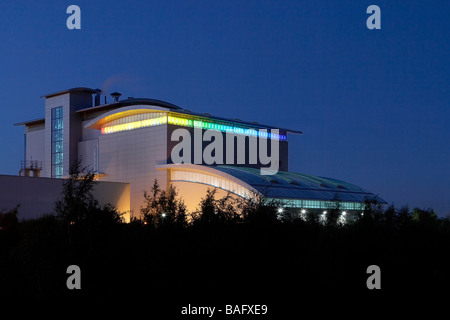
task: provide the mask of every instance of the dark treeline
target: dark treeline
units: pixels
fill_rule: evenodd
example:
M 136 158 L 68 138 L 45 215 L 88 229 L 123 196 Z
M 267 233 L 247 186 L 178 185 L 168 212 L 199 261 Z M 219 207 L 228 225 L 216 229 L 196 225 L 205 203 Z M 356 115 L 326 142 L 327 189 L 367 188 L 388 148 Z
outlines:
M 209 190 L 199 205 L 199 212 L 192 214 L 187 212 L 174 187 L 161 191 L 156 181 L 149 193 L 145 193 L 146 204 L 141 210 L 142 218 L 123 224 L 120 214 L 109 206 L 100 206 L 90 193 L 95 185 L 92 174 L 72 173 L 72 177 L 65 182 L 62 196 L 55 206 L 55 214 L 32 220 L 19 222 L 17 215 L 19 208 L 0 214 L 0 292 L 2 297 L 26 299 L 112 299 L 118 303 L 140 301 L 150 304 L 227 303 L 252 303 L 267 304 L 283 301 L 293 304 L 313 300 L 351 299 L 352 295 L 371 299 L 409 294 L 422 294 L 432 295 L 446 289 L 449 284 L 450 220 L 437 217 L 432 210 L 384 207 L 367 202 L 363 214 L 356 215 L 354 220 L 344 224 L 334 222 L 322 223 L 312 213 L 306 217 L 295 216 L 287 210 L 280 214 L 275 203 L 267 203 L 257 196 L 249 200 L 238 200 L 230 196 L 216 200 L 215 190 Z M 81 290 L 68 290 L 66 286 L 68 265 L 78 265 L 81 269 Z M 381 269 L 381 290 L 368 290 L 366 285 L 368 265 L 378 265 Z

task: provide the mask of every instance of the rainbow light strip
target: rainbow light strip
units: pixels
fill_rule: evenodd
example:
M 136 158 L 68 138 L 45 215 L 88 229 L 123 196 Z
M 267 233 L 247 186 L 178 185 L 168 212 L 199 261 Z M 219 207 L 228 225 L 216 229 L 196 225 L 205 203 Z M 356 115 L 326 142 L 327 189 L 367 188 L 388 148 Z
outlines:
M 206 130 L 217 130 L 222 132 L 252 136 L 283 141 L 287 138 L 285 134 L 280 134 L 258 130 L 251 128 L 246 128 L 220 123 L 202 120 L 194 120 L 170 115 L 161 117 L 143 120 L 108 126 L 108 123 L 101 127 L 101 134 L 110 134 L 118 132 L 127 131 L 142 128 L 160 125 L 168 123 L 169 124 L 189 127 L 200 128 Z
M 168 124 L 171 124 L 189 127 L 200 128 L 206 130 L 217 130 L 222 132 L 238 134 L 279 140 L 283 141 L 286 140 L 286 135 L 262 131 L 257 130 L 252 128 L 246 128 L 209 121 L 201 120 L 194 120 L 185 118 L 177 117 L 170 115 L 168 117 Z

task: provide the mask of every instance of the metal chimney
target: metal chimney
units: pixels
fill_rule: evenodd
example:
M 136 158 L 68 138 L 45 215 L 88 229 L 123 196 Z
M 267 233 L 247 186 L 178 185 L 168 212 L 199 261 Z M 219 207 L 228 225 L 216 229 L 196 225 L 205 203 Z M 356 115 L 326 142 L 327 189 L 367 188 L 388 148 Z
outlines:
M 113 100 L 113 102 L 119 102 L 119 99 L 121 95 L 121 93 L 115 92 L 114 92 L 110 94 L 112 96 Z
M 101 92 L 103 92 L 99 89 L 95 89 L 94 105 L 95 106 L 99 106 L 100 104 L 100 100 Z

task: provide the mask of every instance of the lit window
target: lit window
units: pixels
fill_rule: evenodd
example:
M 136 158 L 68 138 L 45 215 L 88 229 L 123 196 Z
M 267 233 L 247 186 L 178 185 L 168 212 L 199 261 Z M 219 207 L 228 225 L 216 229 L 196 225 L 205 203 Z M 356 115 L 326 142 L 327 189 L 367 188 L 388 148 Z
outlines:
M 63 175 L 63 106 L 51 109 L 51 176 L 55 178 L 61 178 Z

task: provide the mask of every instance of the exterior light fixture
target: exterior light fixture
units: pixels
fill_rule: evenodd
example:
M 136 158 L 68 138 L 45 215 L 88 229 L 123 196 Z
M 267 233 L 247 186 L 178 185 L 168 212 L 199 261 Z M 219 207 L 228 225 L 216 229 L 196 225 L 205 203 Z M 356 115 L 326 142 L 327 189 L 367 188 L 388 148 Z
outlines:
M 162 213 L 161 215 L 163 218 L 166 217 L 166 213 Z
M 302 214 L 305 214 L 306 212 L 305 208 L 304 210 L 303 208 L 301 211 Z
M 283 208 L 278 208 L 277 212 L 278 210 L 278 213 L 283 213 Z

